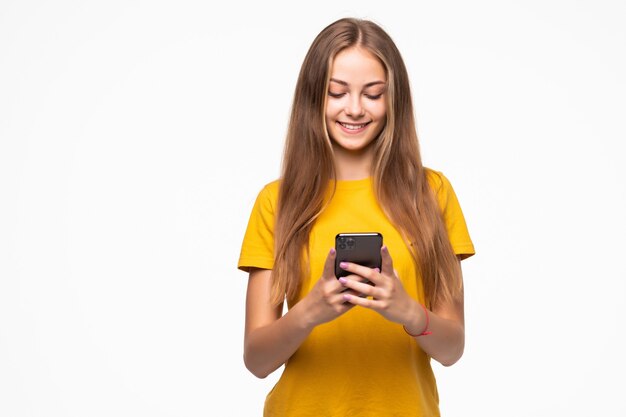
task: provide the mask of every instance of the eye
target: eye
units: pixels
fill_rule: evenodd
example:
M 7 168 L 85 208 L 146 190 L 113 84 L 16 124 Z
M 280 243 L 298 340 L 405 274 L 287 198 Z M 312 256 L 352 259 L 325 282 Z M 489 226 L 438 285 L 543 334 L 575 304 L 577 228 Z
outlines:
M 377 95 L 365 94 L 365 97 L 372 100 L 377 100 L 381 98 L 382 97 L 382 93 Z
M 331 97 L 335 98 L 339 98 L 345 95 L 345 93 L 336 93 L 329 91 L 328 94 Z

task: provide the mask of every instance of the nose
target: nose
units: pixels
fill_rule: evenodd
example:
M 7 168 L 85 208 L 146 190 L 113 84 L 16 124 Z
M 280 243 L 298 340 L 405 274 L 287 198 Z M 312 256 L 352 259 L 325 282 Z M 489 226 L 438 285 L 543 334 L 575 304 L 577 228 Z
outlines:
M 362 117 L 364 114 L 364 108 L 362 104 L 360 95 L 351 95 L 346 107 L 344 111 L 349 116 L 355 118 Z

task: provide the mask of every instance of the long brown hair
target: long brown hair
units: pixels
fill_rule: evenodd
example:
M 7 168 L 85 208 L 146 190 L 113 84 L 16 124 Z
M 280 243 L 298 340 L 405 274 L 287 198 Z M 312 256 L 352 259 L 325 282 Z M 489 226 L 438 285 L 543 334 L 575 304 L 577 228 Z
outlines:
M 396 45 L 383 29 L 371 21 L 345 18 L 332 23 L 319 33 L 311 45 L 302 65 L 296 86 L 284 151 L 275 230 L 275 261 L 272 273 L 272 301 L 278 306 L 286 296 L 289 301 L 295 299 L 300 291 L 302 277 L 309 265 L 302 262 L 308 246 L 309 232 L 328 201 L 328 186 L 335 177 L 332 146 L 327 130 L 324 117 L 330 71 L 334 57 L 342 50 L 355 46 L 366 49 L 380 60 L 385 69 L 387 77 L 387 115 L 385 127 L 375 142 L 375 157 L 372 169 L 374 189 L 379 203 L 391 221 L 401 232 L 412 253 L 422 278 L 427 304 L 432 305 L 442 301 L 454 300 L 460 295 L 462 283 L 459 265 L 450 243 L 434 193 L 426 178 L 426 171 L 422 164 L 415 124 L 408 74 Z

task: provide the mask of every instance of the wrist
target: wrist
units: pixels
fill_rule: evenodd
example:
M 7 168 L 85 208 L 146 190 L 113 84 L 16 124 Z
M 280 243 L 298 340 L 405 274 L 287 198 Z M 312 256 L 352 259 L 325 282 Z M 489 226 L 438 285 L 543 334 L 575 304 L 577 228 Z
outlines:
M 406 333 L 413 337 L 417 337 L 431 334 L 430 327 L 430 320 L 429 313 L 425 306 L 419 303 L 415 303 L 414 313 L 411 314 L 412 320 L 409 322 L 404 324 L 403 327 Z
M 425 321 L 424 314 L 423 310 L 418 302 L 414 301 L 411 305 L 408 316 L 406 321 L 402 323 L 405 330 L 409 332 L 414 334 L 419 333 L 423 330 Z
M 314 318 L 313 309 L 307 306 L 307 296 L 299 302 L 291 309 L 295 314 L 297 318 L 296 322 L 299 329 L 310 332 L 319 323 L 316 323 Z

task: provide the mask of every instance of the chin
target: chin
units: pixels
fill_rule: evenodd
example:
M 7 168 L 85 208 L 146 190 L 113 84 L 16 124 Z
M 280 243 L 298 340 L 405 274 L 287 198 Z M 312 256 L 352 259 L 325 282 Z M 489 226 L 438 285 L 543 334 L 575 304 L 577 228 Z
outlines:
M 375 141 L 374 140 L 362 141 L 355 143 L 354 139 L 336 140 L 333 139 L 333 144 L 334 142 L 335 147 L 350 152 L 357 152 L 364 151 L 370 148 Z

